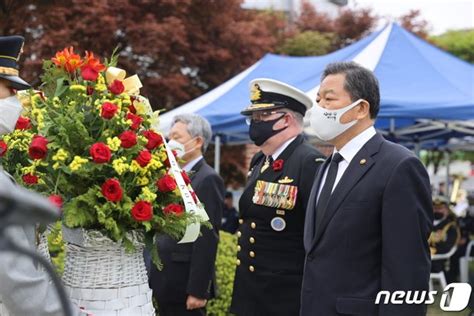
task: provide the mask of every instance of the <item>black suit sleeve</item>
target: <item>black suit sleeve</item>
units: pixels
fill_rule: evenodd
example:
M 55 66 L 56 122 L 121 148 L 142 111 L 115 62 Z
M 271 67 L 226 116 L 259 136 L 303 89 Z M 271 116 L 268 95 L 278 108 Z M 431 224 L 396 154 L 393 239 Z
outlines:
M 200 200 L 204 205 L 206 211 L 209 217 L 209 220 L 212 225 L 212 229 L 201 227 L 201 235 L 194 243 L 192 253 L 189 279 L 187 285 L 187 294 L 200 298 L 207 299 L 209 296 L 209 290 L 213 276 L 219 236 L 219 229 L 222 217 L 224 196 L 225 192 L 223 180 L 216 174 L 211 174 L 203 179 L 202 184 L 196 189 L 196 193 Z
M 433 217 L 430 186 L 429 177 L 422 163 L 415 157 L 410 157 L 401 161 L 393 170 L 385 188 L 383 195 L 381 220 L 382 230 L 382 250 L 381 289 L 393 292 L 399 290 L 428 290 L 430 270 L 430 255 L 428 240 L 432 227 Z M 426 306 L 422 304 L 412 305 L 403 304 L 399 305 L 390 304 L 386 305 L 380 304 L 379 309 L 379 315 L 385 316 L 391 315 L 395 316 L 404 315 L 410 316 L 425 315 Z

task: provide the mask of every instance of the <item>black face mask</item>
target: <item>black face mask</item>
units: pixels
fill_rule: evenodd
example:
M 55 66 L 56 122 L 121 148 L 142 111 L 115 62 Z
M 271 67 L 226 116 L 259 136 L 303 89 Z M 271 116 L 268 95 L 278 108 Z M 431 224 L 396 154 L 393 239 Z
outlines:
M 436 220 L 440 220 L 444 218 L 444 216 L 445 218 L 444 213 L 440 212 L 434 212 L 433 215 L 434 215 L 434 219 Z
M 261 146 L 266 141 L 273 136 L 279 133 L 287 128 L 287 127 L 282 128 L 277 130 L 273 130 L 273 125 L 278 121 L 286 115 L 284 114 L 281 116 L 273 120 L 263 121 L 257 122 L 251 121 L 249 132 L 249 136 L 251 140 L 256 144 L 254 145 Z

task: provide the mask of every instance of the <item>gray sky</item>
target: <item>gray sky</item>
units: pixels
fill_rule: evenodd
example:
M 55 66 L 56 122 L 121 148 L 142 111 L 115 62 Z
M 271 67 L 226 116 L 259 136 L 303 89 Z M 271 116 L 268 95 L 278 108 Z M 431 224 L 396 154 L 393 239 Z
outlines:
M 474 28 L 474 0 L 349 0 L 349 7 L 371 7 L 376 14 L 389 20 L 404 14 L 408 12 L 412 9 L 419 9 L 423 18 L 429 22 L 430 34 L 436 35 L 444 32 L 450 29 Z

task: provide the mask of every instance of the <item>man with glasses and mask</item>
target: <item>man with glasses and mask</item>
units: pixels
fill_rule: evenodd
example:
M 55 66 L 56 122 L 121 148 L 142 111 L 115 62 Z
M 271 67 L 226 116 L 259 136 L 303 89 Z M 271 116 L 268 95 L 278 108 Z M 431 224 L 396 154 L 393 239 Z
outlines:
M 304 241 L 306 252 L 306 259 L 302 291 L 301 316 L 325 315 L 405 316 L 426 315 L 426 304 L 375 304 L 377 293 L 383 290 L 392 293 L 396 291 L 417 291 L 428 290 L 430 271 L 430 255 L 428 240 L 432 227 L 433 217 L 429 177 L 423 165 L 417 157 L 407 149 L 384 139 L 373 127 L 379 110 L 380 97 L 378 81 L 372 72 L 353 62 L 341 62 L 328 65 L 323 73 L 316 104 L 311 111 L 310 121 L 311 127 L 319 138 L 334 145 L 334 152 L 322 166 L 315 179 L 307 212 Z M 404 302 L 404 298 L 396 297 Z
M 285 315 L 297 315 L 300 307 L 300 293 L 304 262 L 303 232 L 306 206 L 316 170 L 324 159 L 322 155 L 305 141 L 303 135 L 303 118 L 312 101 L 305 93 L 284 83 L 269 79 L 255 79 L 250 83 L 251 91 L 251 105 L 240 112 L 247 117 L 250 138 L 261 150 L 251 160 L 248 182 L 239 201 L 240 219 L 239 218 L 237 263 L 234 285 L 231 312 L 238 316 Z
M 208 299 L 215 297 L 215 262 L 224 202 L 225 190 L 223 180 L 206 162 L 203 156 L 211 140 L 212 132 L 209 122 L 197 114 L 183 114 L 173 118 L 173 122 L 169 135 L 170 140 L 169 145 L 177 151 L 180 167 L 189 174 L 192 186 L 197 196 L 204 206 L 213 229 L 202 227 L 201 234 L 194 243 L 177 244 L 175 240 L 167 236 L 158 239 L 158 251 L 163 264 L 163 271 L 158 271 L 155 266 L 151 264 L 150 285 L 157 303 L 160 316 L 201 315 L 207 314 L 205 308 Z

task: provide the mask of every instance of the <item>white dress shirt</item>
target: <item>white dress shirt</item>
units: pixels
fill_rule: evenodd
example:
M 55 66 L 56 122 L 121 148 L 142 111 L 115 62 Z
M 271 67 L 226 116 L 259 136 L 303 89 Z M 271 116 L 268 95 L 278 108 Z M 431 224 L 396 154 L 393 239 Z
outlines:
M 186 172 L 190 172 L 193 167 L 202 159 L 203 159 L 203 156 L 201 154 L 200 156 L 189 162 L 181 168 Z
M 277 149 L 272 155 L 272 157 L 274 161 L 277 160 L 280 155 L 290 144 L 290 143 L 296 139 L 296 136 L 288 140 Z
M 334 185 L 331 192 L 333 192 L 338 183 L 349 165 L 351 161 L 354 157 L 359 151 L 376 133 L 375 128 L 372 125 L 361 133 L 352 139 L 341 148 L 339 152 L 343 159 L 338 165 L 338 169 Z M 328 171 L 328 168 L 326 168 L 323 175 L 319 189 L 318 194 L 318 200 L 320 195 L 326 179 Z M 338 152 L 335 147 L 333 154 Z

